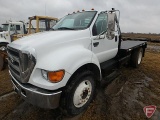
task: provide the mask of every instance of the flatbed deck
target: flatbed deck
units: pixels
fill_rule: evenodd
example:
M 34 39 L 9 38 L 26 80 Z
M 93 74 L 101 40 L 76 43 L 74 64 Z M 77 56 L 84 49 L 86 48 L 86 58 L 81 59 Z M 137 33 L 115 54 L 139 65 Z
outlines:
M 132 50 L 141 46 L 145 46 L 146 48 L 147 44 L 147 41 L 132 41 L 126 40 L 128 41 L 122 41 L 121 44 L 120 51 L 128 51 Z
M 144 47 L 142 48 L 146 48 L 147 46 L 147 41 L 132 41 L 126 40 L 128 41 L 123 41 L 121 42 L 121 46 L 116 57 L 110 60 L 104 62 L 100 64 L 102 72 L 102 74 L 105 74 L 105 71 L 109 71 L 109 70 L 117 68 L 117 66 L 123 65 L 125 63 L 130 60 L 131 55 L 132 51 L 133 51 L 137 48 Z

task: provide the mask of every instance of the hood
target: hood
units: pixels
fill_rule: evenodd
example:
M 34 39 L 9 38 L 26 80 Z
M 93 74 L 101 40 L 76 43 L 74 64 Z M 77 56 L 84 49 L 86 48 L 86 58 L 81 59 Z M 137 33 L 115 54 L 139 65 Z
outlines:
M 89 29 L 84 29 L 86 30 L 68 30 L 54 31 L 50 31 L 38 33 L 23 37 L 13 42 L 15 44 L 17 44 L 24 47 L 31 47 L 36 49 L 38 47 L 51 44 L 54 45 L 61 43 L 62 43 L 75 40 L 87 37 L 91 36 L 90 35 Z

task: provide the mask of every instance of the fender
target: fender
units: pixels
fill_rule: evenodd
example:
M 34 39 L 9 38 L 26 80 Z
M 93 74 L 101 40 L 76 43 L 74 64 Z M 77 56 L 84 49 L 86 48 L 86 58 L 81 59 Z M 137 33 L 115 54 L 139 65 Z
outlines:
M 93 57 L 93 54 L 91 50 L 84 48 L 84 46 L 80 45 L 76 45 L 74 46 L 67 46 L 56 50 L 52 52 L 50 52 L 44 56 L 40 58 L 37 58 L 37 63 L 31 75 L 29 82 L 30 83 L 37 86 L 44 88 L 44 84 L 46 89 L 54 90 L 65 86 L 67 83 L 72 74 L 79 68 L 84 65 L 89 63 L 93 63 L 97 65 L 100 69 L 100 67 L 96 58 L 96 56 Z M 63 79 L 63 80 L 58 83 L 51 83 L 44 79 L 41 75 L 41 69 L 43 69 L 49 71 L 56 71 L 62 69 L 66 70 L 65 71 L 65 75 Z M 41 77 L 36 77 L 39 76 Z
M 92 63 L 93 63 L 98 66 L 100 73 L 100 79 L 101 81 L 102 77 L 100 65 L 99 61 L 97 57 L 93 52 L 92 54 Z

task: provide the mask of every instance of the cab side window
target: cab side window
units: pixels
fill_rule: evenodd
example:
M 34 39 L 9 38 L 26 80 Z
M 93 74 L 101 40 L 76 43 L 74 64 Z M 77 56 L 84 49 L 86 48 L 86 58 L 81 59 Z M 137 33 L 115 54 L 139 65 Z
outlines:
M 103 13 L 101 15 L 100 13 L 94 25 L 92 30 L 93 36 L 99 35 L 101 33 L 107 30 L 107 14 Z
M 11 31 L 15 31 L 15 25 L 11 25 L 10 29 Z
M 20 30 L 20 25 L 16 25 L 16 30 Z

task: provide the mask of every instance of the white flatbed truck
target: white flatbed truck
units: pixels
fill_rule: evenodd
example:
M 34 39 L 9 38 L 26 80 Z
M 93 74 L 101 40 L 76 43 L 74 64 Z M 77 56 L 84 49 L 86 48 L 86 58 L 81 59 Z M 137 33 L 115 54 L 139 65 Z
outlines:
M 132 65 L 133 67 L 137 67 L 140 65 L 141 61 L 144 56 L 147 45 L 146 41 L 121 41 L 121 33 L 119 23 L 118 15 L 118 11 L 114 9 L 107 11 L 94 11 L 96 10 L 78 12 L 71 14 L 69 14 L 63 18 L 53 27 L 51 31 L 47 32 L 39 33 L 32 35 L 24 37 L 8 45 L 7 50 L 8 54 L 9 72 L 11 76 L 11 80 L 16 92 L 26 101 L 34 105 L 44 108 L 54 109 L 60 107 L 64 109 L 70 115 L 76 115 L 84 111 L 88 107 L 90 103 L 93 99 L 96 93 L 95 91 L 97 86 L 102 80 L 105 77 L 110 75 L 114 70 L 127 63 Z

